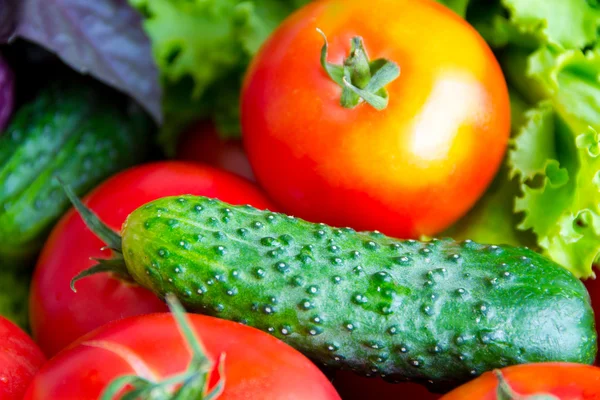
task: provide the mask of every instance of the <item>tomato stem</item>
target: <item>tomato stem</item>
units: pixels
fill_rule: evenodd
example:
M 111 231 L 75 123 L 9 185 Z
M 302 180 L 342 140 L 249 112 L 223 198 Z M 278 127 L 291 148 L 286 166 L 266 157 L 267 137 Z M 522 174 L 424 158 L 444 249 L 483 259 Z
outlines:
M 136 375 L 124 376 L 117 378 L 108 385 L 101 396 L 101 400 L 112 400 L 125 388 L 129 386 L 132 390 L 123 395 L 120 399 L 146 399 L 165 400 L 188 399 L 211 400 L 218 398 L 223 392 L 225 383 L 224 366 L 224 353 L 220 356 L 218 366 L 218 383 L 211 389 L 209 385 L 211 375 L 215 369 L 211 360 L 207 357 L 205 348 L 192 327 L 191 323 L 183 307 L 174 295 L 168 293 L 166 300 L 175 319 L 180 332 L 184 338 L 192 355 L 192 359 L 187 369 L 181 373 L 172 376 L 161 381 L 147 377 L 141 377 Z M 102 345 L 106 350 L 115 352 L 111 345 Z M 119 350 L 116 354 L 121 355 Z M 98 347 L 97 341 L 94 345 Z
M 550 394 L 536 394 L 527 396 L 516 393 L 509 384 L 504 377 L 501 371 L 495 369 L 494 373 L 498 379 L 497 396 L 497 400 L 560 400 L 559 398 Z
M 350 70 L 350 81 L 357 87 L 361 89 L 366 88 L 371 78 L 371 69 L 362 38 L 358 37 L 354 37 L 351 41 L 351 49 L 350 56 L 344 60 L 344 66 Z
M 342 107 L 352 109 L 364 102 L 381 111 L 386 108 L 389 102 L 389 96 L 385 87 L 400 76 L 400 69 L 397 64 L 386 59 L 377 59 L 371 62 L 367 54 L 362 37 L 352 37 L 350 54 L 341 65 L 332 64 L 327 61 L 329 44 L 326 36 L 321 30 L 317 28 L 324 40 L 324 44 L 321 50 L 321 64 L 331 79 L 343 89 L 340 103 Z
M 116 275 L 120 278 L 127 281 L 134 282 L 126 267 L 122 252 L 122 241 L 120 235 L 114 231 L 103 222 L 100 219 L 95 213 L 85 206 L 69 186 L 57 178 L 66 195 L 87 226 L 97 237 L 103 241 L 112 252 L 112 258 L 108 259 L 94 259 L 97 264 L 77 274 L 71 281 L 70 285 L 72 290 L 76 292 L 75 284 L 79 280 L 95 274 L 108 272 Z

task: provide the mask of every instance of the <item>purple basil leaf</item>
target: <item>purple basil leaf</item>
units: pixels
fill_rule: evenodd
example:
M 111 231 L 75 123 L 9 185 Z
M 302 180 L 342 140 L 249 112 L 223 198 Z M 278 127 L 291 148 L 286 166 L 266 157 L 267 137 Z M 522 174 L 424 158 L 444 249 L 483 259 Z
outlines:
M 18 0 L 22 3 L 19 17 L 20 21 L 16 35 L 39 44 L 58 55 L 62 60 L 81 73 L 87 73 L 134 98 L 154 117 L 157 122 L 162 122 L 161 99 L 162 94 L 158 71 L 153 58 L 150 43 L 142 28 L 139 13 L 129 6 L 126 0 Z
M 0 44 L 6 43 L 10 39 L 14 32 L 16 26 L 17 20 L 17 10 L 20 0 L 0 0 Z
M 14 97 L 13 89 L 14 89 L 13 75 L 11 70 L 7 63 L 0 57 L 0 131 L 4 130 L 5 127 L 12 112 Z

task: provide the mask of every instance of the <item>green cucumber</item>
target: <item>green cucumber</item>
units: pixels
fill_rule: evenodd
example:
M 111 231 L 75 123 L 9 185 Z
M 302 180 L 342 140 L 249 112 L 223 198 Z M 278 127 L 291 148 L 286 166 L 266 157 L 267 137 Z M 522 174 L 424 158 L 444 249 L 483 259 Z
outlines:
M 368 375 L 380 375 L 392 381 L 415 381 L 427 384 L 434 390 L 446 390 L 487 371 L 515 364 L 550 361 L 593 363 L 596 353 L 596 333 L 589 295 L 582 283 L 567 270 L 527 248 L 481 245 L 470 241 L 458 242 L 448 239 L 426 242 L 393 239 L 376 232 L 356 232 L 349 228 L 339 229 L 245 206 L 233 206 L 217 200 L 192 196 L 161 198 L 135 210 L 123 226 L 122 239 L 105 229 L 99 233 L 118 256 L 77 277 L 104 271 L 113 271 L 128 277 L 162 297 L 173 292 L 189 310 L 241 322 L 271 333 L 323 365 L 349 369 Z M 97 229 L 98 223 L 89 215 L 85 218 Z
M 112 174 L 142 161 L 146 152 L 150 120 L 140 109 L 127 104 L 121 96 L 105 88 L 87 81 L 76 80 L 70 84 L 59 83 L 48 86 L 31 102 L 19 109 L 8 128 L 0 138 L 0 233 L 0 264 L 3 268 L 27 265 L 39 251 L 52 225 L 69 206 L 69 201 L 54 177 L 58 176 L 73 187 L 77 194 L 82 195 Z
M 30 274 L 26 273 L 18 273 L 14 271 L 0 269 L 0 315 L 10 320 L 25 330 L 29 331 L 29 320 L 28 305 L 29 289 L 31 278 Z

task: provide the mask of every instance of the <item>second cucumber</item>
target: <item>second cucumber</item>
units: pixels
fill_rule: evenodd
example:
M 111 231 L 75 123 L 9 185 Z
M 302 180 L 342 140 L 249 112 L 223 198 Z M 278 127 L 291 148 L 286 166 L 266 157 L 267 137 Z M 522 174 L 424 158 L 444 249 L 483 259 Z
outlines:
M 0 267 L 4 269 L 27 266 L 39 251 L 52 224 L 68 208 L 69 202 L 54 177 L 62 177 L 80 196 L 112 174 L 142 161 L 146 151 L 151 122 L 145 114 L 114 92 L 86 80 L 77 80 L 69 84 L 55 83 L 42 90 L 35 99 L 18 110 L 0 141 L 0 208 Z

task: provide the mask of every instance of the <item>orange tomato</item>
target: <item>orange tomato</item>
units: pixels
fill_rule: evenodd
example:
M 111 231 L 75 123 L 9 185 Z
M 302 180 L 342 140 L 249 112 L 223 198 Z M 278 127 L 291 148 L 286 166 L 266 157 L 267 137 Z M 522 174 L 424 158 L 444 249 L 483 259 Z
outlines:
M 540 363 L 538 364 L 528 364 L 509 367 L 502 370 L 502 374 L 505 380 L 515 393 L 524 396 L 538 394 L 552 395 L 561 400 L 600 400 L 600 368 L 588 365 L 565 363 Z M 476 379 L 458 388 L 444 396 L 439 400 L 494 400 L 498 398 L 497 393 L 499 382 L 498 378 L 492 372 L 488 372 Z
M 364 230 L 379 230 L 395 237 L 414 237 L 440 232 L 465 214 L 485 191 L 498 169 L 506 149 L 510 126 L 509 98 L 503 74 L 491 50 L 473 28 L 445 7 L 428 0 L 321 0 L 309 4 L 288 18 L 273 34 L 253 61 L 246 78 L 242 95 L 242 121 L 244 144 L 257 179 L 273 199 L 287 212 L 309 220 Z M 340 106 L 342 87 L 330 78 L 319 62 L 324 39 L 316 32 L 320 28 L 329 38 L 328 62 L 340 65 L 349 53 L 351 38 L 361 36 L 370 59 L 386 58 L 400 67 L 400 76 L 386 86 L 390 103 L 380 112 L 365 102 L 352 109 Z

